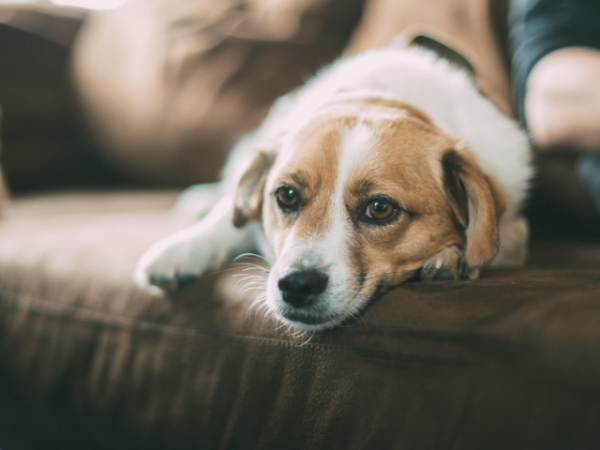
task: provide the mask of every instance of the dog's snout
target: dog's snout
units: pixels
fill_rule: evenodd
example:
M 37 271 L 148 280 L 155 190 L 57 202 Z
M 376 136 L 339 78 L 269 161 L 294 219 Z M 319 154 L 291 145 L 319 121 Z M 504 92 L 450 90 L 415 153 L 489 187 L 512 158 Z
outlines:
M 285 302 L 297 307 L 311 305 L 316 299 L 316 295 L 324 292 L 328 282 L 328 277 L 319 271 L 313 270 L 303 270 L 290 273 L 279 280 L 278 285 L 281 291 L 283 299 Z

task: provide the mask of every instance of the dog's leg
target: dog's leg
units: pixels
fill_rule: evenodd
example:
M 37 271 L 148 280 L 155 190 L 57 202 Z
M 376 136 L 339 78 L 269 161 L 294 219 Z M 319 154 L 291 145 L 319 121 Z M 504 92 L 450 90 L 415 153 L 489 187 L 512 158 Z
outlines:
M 216 269 L 239 254 L 253 250 L 256 246 L 255 239 L 258 223 L 250 224 L 240 229 L 235 227 L 232 222 L 234 202 L 232 196 L 226 196 L 201 220 L 193 225 L 174 234 L 156 243 L 141 257 L 136 268 L 134 277 L 137 284 L 143 287 L 148 288 L 155 286 L 166 292 L 175 292 L 191 282 L 200 275 L 212 269 Z
M 469 268 L 464 259 L 464 250 L 454 245 L 443 249 L 433 256 L 425 261 L 419 273 L 419 279 L 423 281 L 446 280 L 469 279 L 477 279 L 479 275 L 479 269 Z
M 225 191 L 225 182 L 219 182 L 194 185 L 184 190 L 179 197 L 175 205 L 173 213 L 177 219 L 187 222 L 194 222 L 205 217 L 218 202 L 222 198 Z
M 502 218 L 499 225 L 500 244 L 500 248 L 497 255 L 490 264 L 491 267 L 519 267 L 524 265 L 527 258 L 528 243 L 529 237 L 529 227 L 526 218 L 519 216 L 509 218 Z
M 514 217 L 510 219 L 503 218 L 499 223 L 500 247 L 497 256 L 490 262 L 490 267 L 518 267 L 524 265 L 527 255 L 527 245 L 529 234 L 528 222 L 522 217 Z M 419 273 L 419 279 L 423 281 L 466 279 L 477 279 L 479 275 L 479 269 L 469 268 L 464 261 L 464 251 L 456 246 L 450 246 L 445 248 L 432 257 L 425 261 Z

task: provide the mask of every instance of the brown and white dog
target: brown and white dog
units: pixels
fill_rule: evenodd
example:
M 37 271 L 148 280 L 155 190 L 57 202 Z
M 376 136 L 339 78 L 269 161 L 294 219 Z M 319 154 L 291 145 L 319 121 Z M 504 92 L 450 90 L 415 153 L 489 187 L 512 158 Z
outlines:
M 415 277 L 426 280 L 476 278 L 482 265 L 523 265 L 529 229 L 520 211 L 532 172 L 527 137 L 517 124 L 499 112 L 477 89 L 466 72 L 422 48 L 389 48 L 370 51 L 335 63 L 295 93 L 278 100 L 262 127 L 239 144 L 230 161 L 230 168 L 220 188 L 221 198 L 202 220 L 156 244 L 142 256 L 135 273 L 137 284 L 174 291 L 191 279 L 259 246 L 271 264 L 265 284 L 267 308 L 286 324 L 309 330 L 332 327 L 355 315 L 388 288 Z

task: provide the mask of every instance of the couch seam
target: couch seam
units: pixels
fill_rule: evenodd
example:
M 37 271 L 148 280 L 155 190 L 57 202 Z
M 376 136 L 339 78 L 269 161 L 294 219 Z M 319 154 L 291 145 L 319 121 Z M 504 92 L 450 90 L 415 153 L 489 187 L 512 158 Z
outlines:
M 314 348 L 324 350 L 343 352 L 350 352 L 363 359 L 396 363 L 423 363 L 439 365 L 468 366 L 472 367 L 481 365 L 472 360 L 421 355 L 408 353 L 372 349 L 348 345 L 338 345 L 309 342 L 301 343 L 272 338 L 240 335 L 191 328 L 121 317 L 110 314 L 76 306 L 68 306 L 19 294 L 6 294 L 0 298 L 12 297 L 12 301 L 3 303 L 13 310 L 46 317 L 53 317 L 66 320 L 85 322 L 116 329 L 170 334 L 168 335 L 193 338 L 200 337 L 221 337 L 232 340 L 248 342 L 254 344 L 263 344 L 281 346 L 297 349 Z M 23 300 L 30 303 L 29 305 L 22 305 Z M 384 354 L 391 357 L 384 358 Z M 38 303 L 41 307 L 33 304 Z

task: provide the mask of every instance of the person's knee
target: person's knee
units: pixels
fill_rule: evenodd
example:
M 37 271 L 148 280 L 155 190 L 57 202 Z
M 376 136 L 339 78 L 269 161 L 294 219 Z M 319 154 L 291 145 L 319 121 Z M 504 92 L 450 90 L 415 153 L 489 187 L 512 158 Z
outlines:
M 584 150 L 600 149 L 600 51 L 578 47 L 569 47 L 550 53 L 538 62 L 529 76 L 525 101 L 526 120 L 534 143 L 540 150 L 556 147 L 574 147 Z

